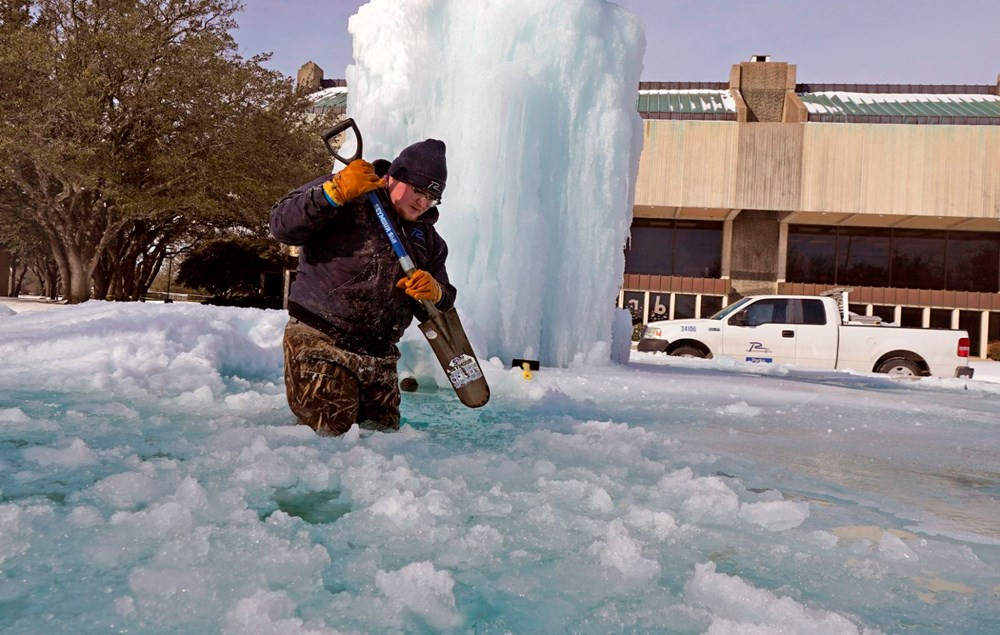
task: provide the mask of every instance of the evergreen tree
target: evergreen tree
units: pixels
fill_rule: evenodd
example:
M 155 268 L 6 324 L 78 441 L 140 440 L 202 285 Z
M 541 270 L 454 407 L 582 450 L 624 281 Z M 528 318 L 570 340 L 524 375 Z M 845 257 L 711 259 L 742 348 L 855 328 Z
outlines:
M 58 265 L 68 302 L 81 302 L 96 294 L 136 299 L 153 280 L 171 242 L 191 242 L 220 228 L 241 227 L 263 236 L 269 207 L 283 192 L 330 166 L 317 135 L 330 121 L 308 116 L 306 96 L 293 90 L 291 80 L 263 67 L 266 54 L 243 60 L 230 33 L 241 5 L 235 0 L 30 0 L 4 3 L 0 15 L 0 184 L 18 188 L 26 204 L 14 211 L 39 226 Z

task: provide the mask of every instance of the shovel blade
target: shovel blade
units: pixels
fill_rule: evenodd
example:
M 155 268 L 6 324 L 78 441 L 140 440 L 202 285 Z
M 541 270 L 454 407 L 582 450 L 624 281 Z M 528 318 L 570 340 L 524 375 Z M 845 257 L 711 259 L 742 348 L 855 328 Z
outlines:
M 486 404 L 490 396 L 489 388 L 474 352 L 469 342 L 456 311 L 452 308 L 442 312 L 434 311 L 429 319 L 419 324 L 419 328 L 425 336 L 461 402 L 471 408 L 477 408 Z

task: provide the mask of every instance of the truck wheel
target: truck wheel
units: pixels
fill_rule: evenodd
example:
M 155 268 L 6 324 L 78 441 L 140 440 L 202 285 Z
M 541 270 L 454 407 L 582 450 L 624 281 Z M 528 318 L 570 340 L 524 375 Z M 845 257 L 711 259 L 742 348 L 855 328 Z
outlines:
M 881 373 L 885 373 L 893 377 L 918 377 L 922 375 L 920 367 L 914 362 L 908 359 L 900 357 L 896 357 L 885 360 L 877 367 L 876 372 Z
M 670 353 L 672 356 L 676 356 L 692 358 L 705 358 L 706 356 L 700 349 L 690 346 L 680 346 Z

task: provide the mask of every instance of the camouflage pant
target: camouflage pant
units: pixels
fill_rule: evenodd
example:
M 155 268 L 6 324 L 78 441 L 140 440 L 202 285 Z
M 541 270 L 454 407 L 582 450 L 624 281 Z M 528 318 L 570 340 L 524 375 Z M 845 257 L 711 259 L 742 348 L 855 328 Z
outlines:
M 398 430 L 400 397 L 396 369 L 398 353 L 383 357 L 361 355 L 338 348 L 333 340 L 325 334 L 292 318 L 286 326 L 283 343 L 285 362 L 284 376 L 289 407 L 299 420 L 323 435 L 342 435 L 356 422 L 370 428 L 386 430 Z

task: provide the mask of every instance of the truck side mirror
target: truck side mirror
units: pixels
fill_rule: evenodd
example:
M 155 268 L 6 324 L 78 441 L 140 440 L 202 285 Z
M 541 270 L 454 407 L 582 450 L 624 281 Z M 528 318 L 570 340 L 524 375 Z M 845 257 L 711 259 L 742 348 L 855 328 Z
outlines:
M 729 319 L 729 324 L 735 326 L 748 326 L 747 312 L 744 310 L 738 312 Z

